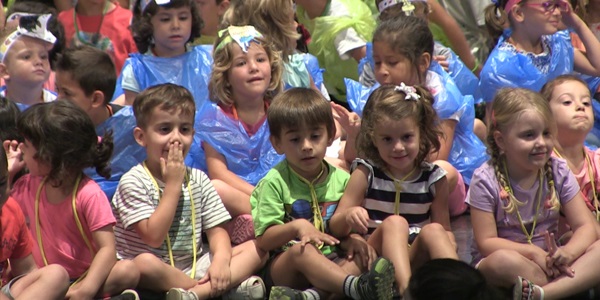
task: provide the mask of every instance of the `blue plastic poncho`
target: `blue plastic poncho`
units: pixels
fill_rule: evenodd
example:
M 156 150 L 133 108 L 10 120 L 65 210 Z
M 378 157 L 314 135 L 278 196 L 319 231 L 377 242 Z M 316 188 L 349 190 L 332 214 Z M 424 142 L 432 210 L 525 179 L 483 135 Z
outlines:
M 479 103 L 483 101 L 481 92 L 479 88 L 479 80 L 473 73 L 451 49 L 436 41 L 434 51 L 434 55 L 444 55 L 448 64 L 448 73 L 455 83 L 463 95 L 471 95 L 475 99 L 475 103 Z M 360 61 L 358 66 L 359 80 L 363 85 L 369 86 L 375 83 L 374 72 L 375 63 L 373 57 L 373 46 L 370 41 L 367 45 L 366 56 Z
M 300 53 L 295 53 L 291 55 L 290 54 L 288 62 L 284 62 L 284 72 L 283 74 L 284 88 L 287 89 L 294 87 L 310 88 L 310 74 L 305 63 L 304 59 Z
M 574 52 L 570 39 L 568 31 L 560 31 L 554 34 L 542 37 L 543 42 L 546 46 L 549 52 L 549 56 L 534 55 L 530 53 L 526 53 L 518 52 L 507 40 L 511 34 L 511 30 L 506 30 L 491 53 L 483 67 L 480 76 L 480 88 L 483 94 L 483 99 L 488 103 L 492 101 L 496 93 L 500 88 L 507 87 L 515 87 L 526 88 L 539 92 L 545 83 L 563 74 L 569 74 L 573 72 L 574 62 Z
M 189 51 L 182 55 L 175 57 L 168 58 L 149 55 L 145 55 L 138 53 L 130 54 L 130 56 L 125 62 L 125 66 L 132 65 L 135 76 L 141 91 L 151 86 L 164 83 L 171 83 L 183 86 L 191 92 L 196 102 L 196 110 L 199 111 L 204 104 L 208 101 L 208 84 L 210 77 L 213 62 L 211 52 L 212 46 L 200 45 L 192 47 Z M 121 86 L 122 78 L 119 77 L 114 99 L 124 93 Z
M 480 139 L 474 134 L 473 130 L 475 115 L 473 96 L 463 96 L 456 85 L 438 63 L 432 61 L 426 79 L 426 85 L 434 97 L 434 108 L 441 120 L 449 119 L 453 119 L 458 121 L 455 131 L 452 147 L 449 155 L 448 160 L 461 174 L 466 184 L 469 184 L 474 171 L 477 168 L 487 160 L 486 148 Z M 370 88 L 362 86 L 357 82 L 350 79 L 346 79 L 348 102 L 351 109 L 360 115 L 369 96 L 380 85 L 378 84 Z
M 315 56 L 309 53 L 303 53 L 301 55 L 303 59 L 305 65 L 315 85 L 319 90 L 323 84 L 323 74 L 325 70 L 321 68 L 317 59 Z
M 255 185 L 265 176 L 270 169 L 283 160 L 284 156 L 277 154 L 275 150 L 272 146 L 269 139 L 270 134 L 268 124 L 266 121 L 253 136 L 249 136 L 240 121 L 235 120 L 226 115 L 218 105 L 211 103 L 202 111 L 201 116 L 197 118 L 195 126 L 196 131 L 202 141 L 211 145 L 218 152 L 224 156 L 226 160 L 228 169 L 250 184 Z
M 100 187 L 107 196 L 109 200 L 113 197 L 120 179 L 122 175 L 141 162 L 146 158 L 146 150 L 136 142 L 133 133 L 133 131 L 136 126 L 136 121 L 132 107 L 126 106 L 119 110 L 111 117 L 101 124 L 96 127 L 96 132 L 98 136 L 103 136 L 107 131 L 112 131 L 114 143 L 113 154 L 110 162 L 111 172 L 111 176 L 108 180 L 97 174 L 94 168 L 88 168 L 84 170 L 84 173 L 98 183 Z

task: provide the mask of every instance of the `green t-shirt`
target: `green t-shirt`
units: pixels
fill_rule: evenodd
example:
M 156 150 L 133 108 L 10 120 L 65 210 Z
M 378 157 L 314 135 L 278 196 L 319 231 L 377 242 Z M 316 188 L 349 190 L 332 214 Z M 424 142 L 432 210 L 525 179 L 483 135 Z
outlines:
M 283 160 L 267 173 L 265 177 L 258 183 L 251 196 L 252 213 L 256 236 L 261 236 L 269 226 L 284 224 L 299 218 L 307 219 L 314 224 L 311 206 L 311 196 L 309 186 L 302 181 L 290 169 L 287 160 Z M 347 172 L 338 169 L 326 163 L 329 171 L 325 180 L 315 186 L 316 193 L 324 223 L 326 232 L 328 232 L 328 221 L 332 216 L 343 193 L 350 176 Z M 324 247 L 320 250 L 326 255 L 333 251 Z M 282 250 L 287 249 L 290 244 L 282 245 Z

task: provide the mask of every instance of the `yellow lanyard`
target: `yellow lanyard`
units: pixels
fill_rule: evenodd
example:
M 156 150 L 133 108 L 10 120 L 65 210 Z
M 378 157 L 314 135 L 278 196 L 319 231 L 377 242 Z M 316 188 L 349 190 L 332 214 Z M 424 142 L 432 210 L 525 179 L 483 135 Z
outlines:
M 587 168 L 588 176 L 590 181 L 592 194 L 593 198 L 593 204 L 597 221 L 600 222 L 600 210 L 599 203 L 595 186 L 595 175 L 594 168 L 587 152 L 583 149 L 584 156 L 587 164 Z M 553 149 L 553 150 L 556 156 L 564 159 L 562 155 L 560 154 L 556 148 Z
M 197 253 L 196 237 L 195 214 L 195 206 L 190 185 L 189 176 L 186 171 L 185 179 L 190 200 L 191 204 L 191 210 L 192 232 L 192 240 L 191 238 L 193 253 L 193 259 L 191 273 L 190 277 L 193 279 L 195 278 L 196 269 Z M 167 247 L 171 266 L 175 268 L 173 254 L 169 233 L 167 233 L 166 240 Z M 147 167 L 146 162 L 143 162 L 143 166 L 150 178 L 159 195 L 158 199 L 160 200 L 161 196 L 161 192 L 157 182 L 150 172 Z
M 41 192 L 43 187 L 46 182 L 47 178 L 44 178 L 38 187 L 36 194 L 35 201 L 35 221 L 37 241 L 44 265 L 48 265 L 47 259 L 45 255 L 41 232 L 41 228 L 39 214 L 39 205 Z M 76 207 L 76 199 L 77 191 L 82 177 L 80 173 L 77 178 L 72 192 L 72 208 L 75 221 L 79 231 L 82 237 L 92 256 L 95 254 L 92 245 L 84 231 L 83 227 L 78 215 Z M 80 281 L 87 273 L 86 271 L 72 284 L 74 284 Z
M 539 185 L 537 193 L 537 207 L 533 218 L 533 222 L 531 232 L 528 232 L 523 221 L 518 208 L 518 206 L 516 210 L 517 217 L 520 223 L 522 230 L 526 237 L 529 244 L 533 244 L 532 241 L 537 223 L 538 214 L 541 206 L 542 190 L 543 181 L 542 172 L 538 170 L 539 178 Z M 504 168 L 505 174 L 507 178 L 508 184 L 508 192 L 515 198 L 513 191 L 510 181 L 507 168 L 504 162 Z
M 314 224 L 317 229 L 322 232 L 325 232 L 324 222 L 319 205 L 318 199 L 314 185 L 321 177 L 324 173 L 325 169 L 325 163 L 321 162 L 321 170 L 317 176 L 311 181 L 308 180 L 300 175 L 296 172 L 290 167 L 291 172 L 297 176 L 302 182 L 308 185 L 310 190 L 311 196 L 311 204 L 313 215 Z
M 401 186 L 401 182 L 403 182 L 412 175 L 417 168 L 415 167 L 407 174 L 400 179 L 396 179 L 395 177 L 390 174 L 386 173 L 387 176 L 392 179 L 395 187 L 395 195 L 394 214 L 396 215 L 400 215 L 400 206 Z

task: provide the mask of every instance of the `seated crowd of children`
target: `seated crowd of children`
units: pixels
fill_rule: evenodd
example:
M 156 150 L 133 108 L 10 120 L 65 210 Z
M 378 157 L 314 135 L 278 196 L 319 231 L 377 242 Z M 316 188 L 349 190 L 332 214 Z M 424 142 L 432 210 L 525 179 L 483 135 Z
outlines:
M 600 258 L 600 151 L 594 112 L 600 109 L 594 99 L 600 91 L 599 0 L 573 4 L 565 0 L 495 0 L 486 10 L 486 21 L 497 44 L 482 67 L 469 51 L 459 27 L 436 0 L 140 0 L 136 1 L 78 0 L 72 8 L 60 12 L 39 3 L 25 1 L 9 6 L 0 39 L 0 223 L 2 242 L 0 254 L 0 299 L 140 299 L 140 295 L 172 300 L 225 299 L 505 299 L 558 299 L 600 293 L 600 274 L 592 267 Z M 450 218 L 469 212 L 473 230 L 472 261 L 461 261 Z M 441 25 L 456 54 L 431 32 L 429 21 Z M 485 116 L 474 116 L 478 103 L 485 105 Z

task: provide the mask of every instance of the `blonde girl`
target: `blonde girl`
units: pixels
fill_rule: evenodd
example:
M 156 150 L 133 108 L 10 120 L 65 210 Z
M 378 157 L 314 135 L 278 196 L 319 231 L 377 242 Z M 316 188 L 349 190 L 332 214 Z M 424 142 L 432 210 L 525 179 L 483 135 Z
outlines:
M 215 41 L 214 54 L 214 65 L 209 85 L 212 104 L 203 111 L 196 125 L 196 131 L 201 139 L 206 158 L 207 172 L 211 180 L 225 182 L 231 189 L 218 189 L 226 207 L 233 216 L 250 215 L 250 195 L 258 181 L 275 165 L 284 158 L 274 150 L 269 140 L 269 129 L 266 120 L 266 111 L 275 95 L 282 90 L 282 63 L 279 52 L 274 50 L 274 46 L 252 26 L 237 27 L 231 26 L 219 32 L 221 36 Z M 232 240 L 237 243 L 245 239 L 254 237 L 251 221 L 247 226 L 235 226 L 241 230 L 233 230 Z M 233 224 L 239 223 L 235 217 Z
M 429 163 L 426 159 L 430 152 L 440 149 L 439 137 L 441 133 L 436 129 L 437 115 L 432 105 L 433 97 L 425 88 L 418 86 L 407 86 L 402 83 L 400 86 L 384 85 L 373 92 L 366 104 L 357 143 L 359 158 L 352 164 L 352 175 L 335 214 L 329 225 L 335 236 L 344 236 L 353 231 L 369 235 L 368 242 L 380 255 L 392 261 L 395 267 L 395 278 L 400 296 L 407 287 L 412 271 L 430 259 L 439 258 L 447 258 L 458 259 L 454 237 L 450 229 L 448 202 L 449 188 L 445 170 L 436 165 Z
M 600 274 L 593 268 L 588 268 L 600 259 L 600 242 L 596 242 L 595 223 L 592 215 L 586 207 L 577 182 L 564 160 L 552 158 L 554 127 L 552 113 L 548 103 L 540 94 L 529 90 L 517 88 L 501 89 L 492 103 L 490 122 L 487 139 L 491 159 L 475 171 L 466 200 L 470 204 L 474 235 L 473 256 L 477 267 L 492 284 L 506 288 L 513 287 L 514 299 L 562 299 L 597 285 L 600 281 Z M 557 228 L 560 213 L 564 214 L 574 236 L 564 245 L 557 246 Z

